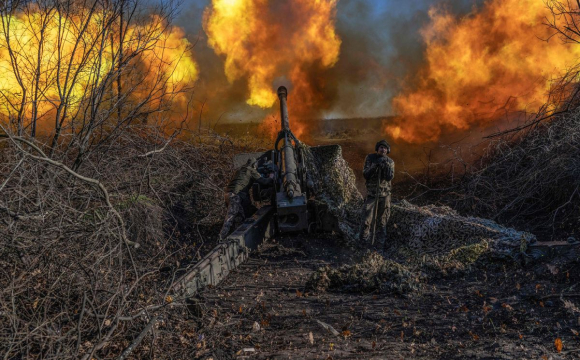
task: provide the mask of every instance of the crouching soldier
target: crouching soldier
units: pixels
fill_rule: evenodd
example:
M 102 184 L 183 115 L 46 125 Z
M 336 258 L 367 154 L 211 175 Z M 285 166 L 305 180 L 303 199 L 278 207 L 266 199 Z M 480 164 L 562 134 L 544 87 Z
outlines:
M 273 196 L 275 193 L 274 183 L 275 179 L 275 174 L 278 173 L 278 168 L 271 160 L 267 160 L 262 166 L 258 168 L 258 172 L 264 177 L 273 180 L 269 184 L 265 185 L 262 183 L 260 183 L 260 193 L 258 197 L 261 201 L 271 201 Z
M 376 153 L 370 154 L 366 156 L 363 172 L 364 177 L 366 181 L 367 196 L 362 209 L 362 227 L 360 235 L 360 240 L 364 243 L 371 243 L 371 232 L 376 230 L 377 234 L 376 245 L 381 245 L 385 246 L 386 236 L 386 225 L 390 216 L 391 198 L 391 181 L 394 176 L 394 161 L 386 155 L 390 153 L 390 146 L 385 140 L 381 140 L 376 144 L 375 149 Z
M 257 182 L 261 185 L 267 186 L 272 184 L 273 180 L 270 178 L 263 178 L 256 168 L 257 164 L 256 159 L 250 158 L 245 165 L 240 168 L 229 183 L 226 189 L 226 201 L 228 208 L 226 216 L 221 230 L 219 234 L 219 239 L 222 240 L 228 236 L 233 225 L 236 220 L 242 222 L 249 215 L 249 210 L 251 206 L 251 201 L 249 192 L 254 182 Z

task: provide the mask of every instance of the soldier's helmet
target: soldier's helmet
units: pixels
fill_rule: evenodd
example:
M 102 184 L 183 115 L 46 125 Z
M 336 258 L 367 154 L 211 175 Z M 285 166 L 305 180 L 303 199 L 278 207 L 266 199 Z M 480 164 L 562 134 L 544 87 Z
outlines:
M 386 140 L 383 139 L 376 143 L 375 147 L 375 151 L 378 151 L 379 147 L 379 146 L 383 145 L 382 146 L 386 147 L 387 151 L 387 155 L 389 152 L 390 154 L 391 148 L 389 144 Z
M 251 157 L 247 160 L 246 165 L 249 167 L 256 167 L 257 160 L 256 159 L 256 158 Z

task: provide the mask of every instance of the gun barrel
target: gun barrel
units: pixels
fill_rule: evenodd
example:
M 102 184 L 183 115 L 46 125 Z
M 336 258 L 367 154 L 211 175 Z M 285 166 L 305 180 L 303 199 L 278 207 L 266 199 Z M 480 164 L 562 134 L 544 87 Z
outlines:
M 280 101 L 281 121 L 281 130 L 289 130 L 289 119 L 287 107 L 287 96 L 288 92 L 285 86 L 280 86 L 277 91 L 278 96 Z
M 288 198 L 301 195 L 301 190 L 297 175 L 297 167 L 295 154 L 295 150 L 289 137 L 288 130 L 289 132 L 289 120 L 287 106 L 287 97 L 288 91 L 284 86 L 280 86 L 277 91 L 280 102 L 281 118 L 281 131 L 284 135 L 283 144 L 280 151 L 281 153 L 281 167 L 283 179 L 283 184 Z

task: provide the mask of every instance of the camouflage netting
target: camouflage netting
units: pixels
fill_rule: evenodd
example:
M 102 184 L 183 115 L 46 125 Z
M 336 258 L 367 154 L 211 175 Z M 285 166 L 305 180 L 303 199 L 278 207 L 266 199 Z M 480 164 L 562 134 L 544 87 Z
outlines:
M 304 155 L 308 173 L 310 179 L 314 182 L 316 191 L 316 198 L 328 204 L 331 214 L 337 217 L 339 221 L 339 228 L 347 240 L 354 240 L 357 234 L 359 223 L 359 213 L 363 198 L 356 187 L 356 178 L 353 171 L 349 166 L 342 156 L 342 148 L 338 145 L 332 145 L 313 147 L 308 146 L 303 143 L 298 144 Z
M 392 214 L 387 227 L 387 259 L 376 253 L 366 254 L 362 261 L 353 265 L 334 269 L 327 267 L 320 268 L 308 281 L 307 288 L 311 290 L 360 291 L 384 291 L 402 293 L 419 290 L 421 281 L 434 271 L 441 273 L 458 270 L 466 270 L 479 261 L 487 262 L 499 260 L 512 261 L 519 258 L 529 245 L 536 240 L 535 235 L 504 227 L 490 220 L 473 217 L 463 217 L 450 207 L 429 205 L 422 207 L 403 201 L 392 206 Z M 362 197 L 355 185 L 355 175 L 343 158 L 340 146 L 331 146 L 311 147 L 301 144 L 308 166 L 309 177 L 315 182 L 317 199 L 327 203 L 332 214 L 338 218 L 340 228 L 347 240 L 355 241 L 359 225 Z
M 412 272 L 404 266 L 394 261 L 387 259 L 375 252 L 367 254 L 361 262 L 353 265 L 346 265 L 336 269 L 326 266 L 319 269 L 311 276 L 306 285 L 306 289 L 309 291 L 315 290 L 320 291 L 330 290 L 352 292 L 364 292 L 381 291 L 402 294 L 420 290 L 422 287 L 421 276 Z
M 308 291 L 345 291 L 368 292 L 376 291 L 403 294 L 422 290 L 424 282 L 429 276 L 453 273 L 467 270 L 477 263 L 486 266 L 493 262 L 506 260 L 512 263 L 526 250 L 528 245 L 536 240 L 534 235 L 501 226 L 490 220 L 471 217 L 462 217 L 448 207 L 427 206 L 421 208 L 404 201 L 392 206 L 392 216 L 388 225 L 388 234 L 387 253 L 385 257 L 375 252 L 366 253 L 360 262 L 336 269 L 326 266 L 321 268 L 311 276 L 306 285 Z
M 405 248 L 417 255 L 449 256 L 453 251 L 455 254 L 464 253 L 466 249 L 474 249 L 473 245 L 480 244 L 478 248 L 484 247 L 499 257 L 512 257 L 525 250 L 528 244 L 535 241 L 535 235 L 504 227 L 490 220 L 472 217 L 462 217 L 454 210 L 445 206 L 440 207 L 432 205 L 421 207 L 403 201 L 392 206 L 392 214 L 388 224 L 388 237 L 392 248 Z M 300 147 L 305 155 L 308 173 L 316 188 L 316 198 L 327 203 L 332 214 L 338 218 L 340 228 L 348 240 L 355 240 L 359 226 L 362 197 L 356 186 L 356 178 L 353 171 L 342 157 L 342 148 L 338 145 L 311 147 L 300 142 Z
M 406 248 L 416 255 L 449 256 L 454 253 L 455 257 L 466 249 L 474 249 L 474 246 L 479 244 L 479 248 L 485 248 L 495 257 L 512 258 L 517 257 L 519 253 L 525 251 L 528 245 L 536 240 L 535 236 L 531 234 L 504 227 L 490 220 L 473 217 L 465 217 L 458 215 L 456 211 L 446 206 L 439 207 L 432 205 L 421 207 L 403 201 L 393 206 L 391 219 L 386 227 L 391 248 Z

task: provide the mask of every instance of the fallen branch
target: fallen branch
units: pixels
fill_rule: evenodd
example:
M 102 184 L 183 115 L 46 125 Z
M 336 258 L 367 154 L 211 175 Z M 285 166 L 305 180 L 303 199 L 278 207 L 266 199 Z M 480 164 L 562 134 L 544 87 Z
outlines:
M 329 332 L 335 336 L 339 336 L 340 334 L 339 332 L 330 325 L 319 320 L 316 320 L 319 325 Z
M 141 343 L 145 336 L 151 329 L 155 324 L 158 318 L 157 316 L 154 316 L 149 322 L 147 325 L 141 332 L 138 336 L 123 352 L 119 357 L 118 360 L 122 360 L 126 359 L 137 346 Z

